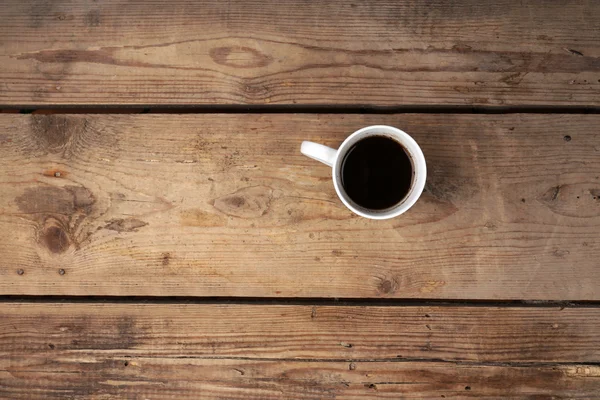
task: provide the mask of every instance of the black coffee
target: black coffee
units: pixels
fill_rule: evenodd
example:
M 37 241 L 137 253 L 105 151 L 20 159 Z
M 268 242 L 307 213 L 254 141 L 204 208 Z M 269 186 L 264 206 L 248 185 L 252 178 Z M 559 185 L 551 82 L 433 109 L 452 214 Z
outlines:
M 349 197 L 357 204 L 365 208 L 376 210 L 386 209 L 399 203 L 408 193 L 411 187 L 413 178 L 413 169 L 411 161 L 404 148 L 396 141 L 383 136 L 370 136 L 354 144 L 346 154 L 341 166 L 342 186 Z

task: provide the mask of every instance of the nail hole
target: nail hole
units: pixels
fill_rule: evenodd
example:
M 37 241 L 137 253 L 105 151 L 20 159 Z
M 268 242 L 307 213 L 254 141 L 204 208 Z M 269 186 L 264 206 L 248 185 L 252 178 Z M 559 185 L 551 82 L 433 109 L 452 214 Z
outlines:
M 426 319 L 427 318 L 430 318 L 430 315 L 429 314 L 425 314 Z
M 465 390 L 469 391 L 470 389 L 471 391 L 471 387 L 469 386 L 465 386 Z
M 24 270 L 22 269 L 18 269 L 17 272 L 18 275 L 22 275 L 24 274 Z
M 63 269 L 59 269 L 58 273 L 61 275 L 65 275 L 65 270 Z
M 521 198 L 521 202 L 525 203 L 526 201 L 526 199 L 525 198 Z
M 125 368 L 126 367 L 129 365 L 128 361 L 125 361 L 124 364 Z
M 53 350 L 55 349 L 55 345 L 53 344 L 48 344 L 48 347 Z
M 570 135 L 565 135 L 563 139 L 567 142 L 571 141 L 571 139 L 572 139 Z

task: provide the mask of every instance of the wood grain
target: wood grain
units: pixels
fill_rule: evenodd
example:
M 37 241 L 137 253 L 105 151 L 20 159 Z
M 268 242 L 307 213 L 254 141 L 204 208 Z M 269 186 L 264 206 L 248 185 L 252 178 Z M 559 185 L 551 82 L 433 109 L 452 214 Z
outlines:
M 562 0 L 549 3 L 541 0 L 481 2 L 477 0 L 341 1 L 205 1 L 177 0 L 173 1 L 5 0 L 0 3 L 0 105 L 115 104 L 167 105 L 172 104 L 265 104 L 472 105 L 600 105 L 600 2 L 585 0 Z
M 290 361 L 183 359 L 164 357 L 122 357 L 92 354 L 83 356 L 61 356 L 58 361 L 36 360 L 0 372 L 0 398 L 13 400 L 56 399 L 229 399 L 412 399 L 471 398 L 496 399 L 503 398 L 532 400 L 557 398 L 580 399 L 593 399 L 600 396 L 599 370 L 597 366 L 577 365 L 529 366 L 457 365 L 435 362 L 398 362 Z M 349 370 L 354 363 L 361 370 Z
M 389 307 L 230 305 L 49 304 L 5 303 L 0 312 L 0 397 L 13 399 L 72 398 L 78 399 L 149 398 L 225 398 L 229 399 L 266 398 L 314 399 L 333 398 L 522 398 L 526 399 L 565 398 L 595 398 L 600 396 L 600 373 L 599 310 L 590 308 L 579 309 L 464 307 Z
M 369 115 L 5 115 L 0 116 L 0 253 L 0 294 L 306 297 L 368 297 L 482 299 L 599 300 L 600 218 L 600 116 L 591 115 Z M 300 141 L 308 139 L 336 147 L 351 132 L 371 124 L 389 124 L 406 130 L 421 144 L 429 167 L 426 191 L 412 210 L 389 221 L 371 221 L 356 216 L 344 207 L 335 194 L 329 168 L 299 154 Z

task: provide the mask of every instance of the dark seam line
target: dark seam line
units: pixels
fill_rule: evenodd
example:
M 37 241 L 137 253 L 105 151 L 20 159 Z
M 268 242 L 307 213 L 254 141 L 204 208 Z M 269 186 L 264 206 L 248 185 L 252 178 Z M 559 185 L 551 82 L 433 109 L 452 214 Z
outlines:
M 435 307 L 501 307 L 524 308 L 600 308 L 600 301 L 533 300 L 483 300 L 461 299 L 380 299 L 358 298 L 333 298 L 285 297 L 279 298 L 257 297 L 205 297 L 183 296 L 84 296 L 70 295 L 0 295 L 0 303 L 83 303 L 87 304 L 104 303 L 127 304 L 183 304 L 216 305 L 220 304 L 241 305 L 287 305 L 310 306 L 341 306 L 345 307 L 362 306 L 393 307 Z
M 394 114 L 411 113 L 434 114 L 446 113 L 461 114 L 509 114 L 518 113 L 541 114 L 600 114 L 600 106 L 558 106 L 546 105 L 490 106 L 468 105 L 413 105 L 391 106 L 359 105 L 296 105 L 292 104 L 272 105 L 105 105 L 83 104 L 74 105 L 62 104 L 51 105 L 53 106 L 35 105 L 0 106 L 0 110 L 11 111 L 23 113 L 79 113 L 102 114 L 118 113 L 133 114 L 139 113 L 166 114 L 196 114 L 215 113 L 238 114 L 254 113 L 271 114 L 286 114 L 290 113 L 309 114 Z
M 403 357 L 385 358 L 294 358 L 254 357 L 232 356 L 179 356 L 175 355 L 171 356 L 163 355 L 156 356 L 140 355 L 121 355 L 114 358 L 141 359 L 180 359 L 213 360 L 259 361 L 272 362 L 303 362 L 344 363 L 348 362 L 365 363 L 383 363 L 387 362 L 400 363 L 413 363 L 417 362 L 428 363 L 444 363 L 456 365 L 473 366 L 508 367 L 549 367 L 572 366 L 600 366 L 600 361 L 556 361 L 552 362 L 548 361 L 479 361 L 457 360 L 438 358 Z

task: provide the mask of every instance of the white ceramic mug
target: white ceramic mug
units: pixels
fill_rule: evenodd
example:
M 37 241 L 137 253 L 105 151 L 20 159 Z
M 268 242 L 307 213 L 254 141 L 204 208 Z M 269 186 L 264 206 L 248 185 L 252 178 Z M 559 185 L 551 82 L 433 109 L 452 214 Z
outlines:
M 414 139 L 403 131 L 394 127 L 381 125 L 375 125 L 359 129 L 344 140 L 337 150 L 314 142 L 304 141 L 301 146 L 301 153 L 333 168 L 332 175 L 335 189 L 342 202 L 352 211 L 361 216 L 372 219 L 387 219 L 395 217 L 405 212 L 416 203 L 424 188 L 426 179 L 426 162 L 422 151 Z M 405 149 L 411 161 L 413 169 L 413 175 L 411 187 L 405 197 L 397 204 L 389 208 L 381 210 L 374 210 L 363 207 L 353 201 L 346 193 L 342 185 L 342 163 L 348 151 L 358 142 L 369 136 L 383 136 L 395 140 Z

